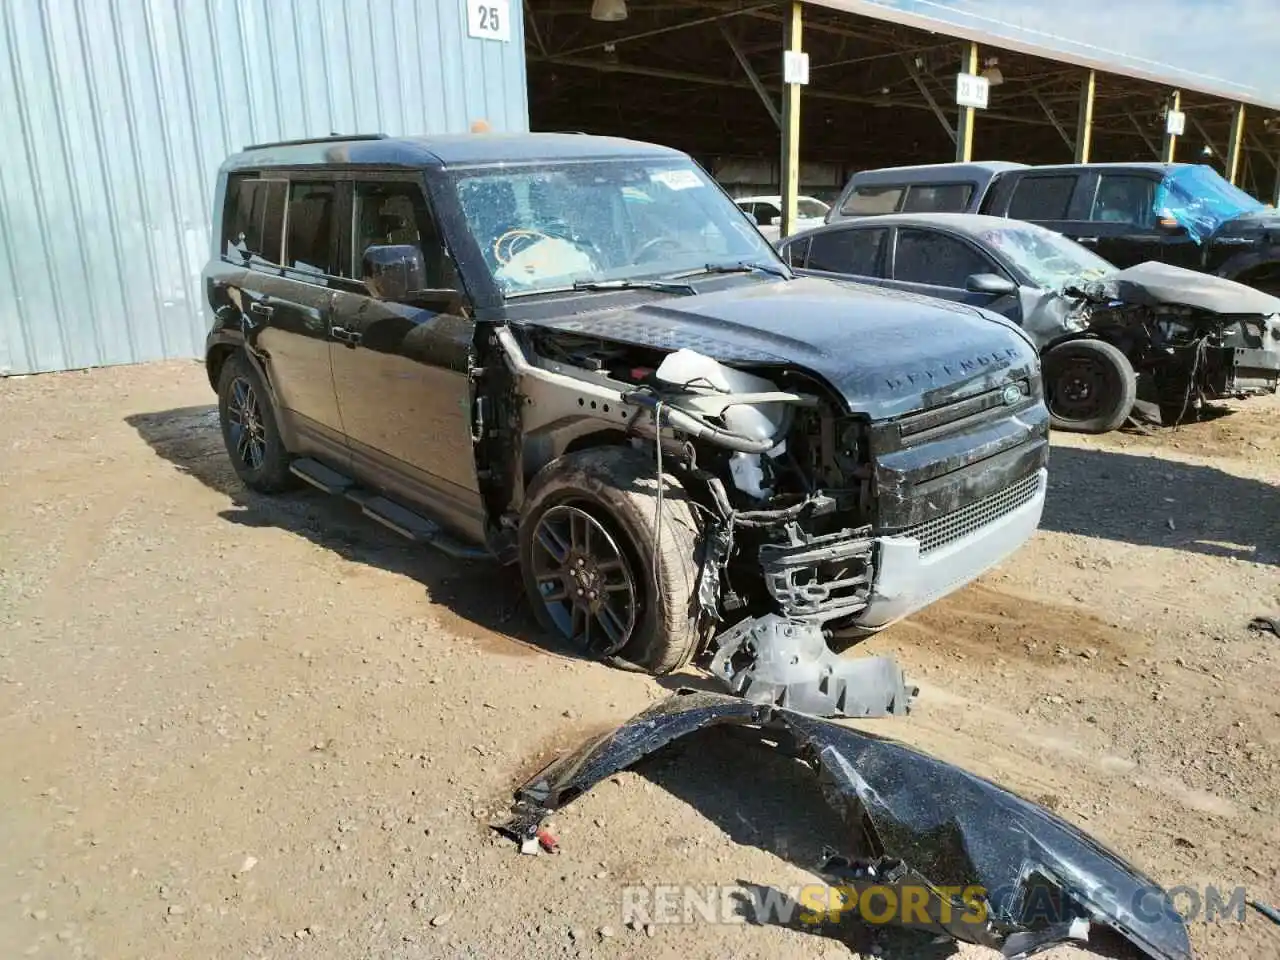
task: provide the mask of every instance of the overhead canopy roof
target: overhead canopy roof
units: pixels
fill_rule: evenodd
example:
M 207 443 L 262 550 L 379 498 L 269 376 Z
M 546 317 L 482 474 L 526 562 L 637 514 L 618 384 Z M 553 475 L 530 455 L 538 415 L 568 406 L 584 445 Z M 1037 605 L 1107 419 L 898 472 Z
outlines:
M 1280 72 L 1273 66 L 1280 47 L 1280 7 L 1272 0 L 1054 0 L 808 0 L 818 5 L 1089 68 L 1280 110 Z

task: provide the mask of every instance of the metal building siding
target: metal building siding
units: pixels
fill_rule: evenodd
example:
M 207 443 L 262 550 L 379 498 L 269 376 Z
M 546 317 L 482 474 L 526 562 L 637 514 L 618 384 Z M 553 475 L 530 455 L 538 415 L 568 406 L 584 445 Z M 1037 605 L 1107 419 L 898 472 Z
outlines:
M 399 134 L 464 132 L 479 118 L 499 131 L 526 130 L 528 113 L 520 0 L 509 0 L 512 22 L 510 43 L 468 38 L 465 0 L 0 0 L 0 376 L 201 354 L 205 334 L 199 275 L 210 250 L 209 226 L 215 174 L 222 160 L 248 143 L 322 135 L 333 131 Z

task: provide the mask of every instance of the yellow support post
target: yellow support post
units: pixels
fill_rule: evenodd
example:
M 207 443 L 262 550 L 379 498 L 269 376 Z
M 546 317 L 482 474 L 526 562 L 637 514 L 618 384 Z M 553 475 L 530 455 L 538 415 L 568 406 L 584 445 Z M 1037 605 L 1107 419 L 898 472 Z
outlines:
M 960 107 L 956 134 L 956 151 L 955 158 L 957 162 L 969 162 L 972 158 L 973 134 L 976 111 L 974 107 Z M 962 63 L 962 72 L 972 75 L 978 74 L 979 54 L 977 43 L 971 42 L 965 59 Z
M 1175 158 L 1178 135 L 1168 132 L 1166 118 L 1166 130 L 1163 141 L 1161 157 L 1164 163 L 1173 163 Z M 1168 110 L 1180 112 L 1181 96 L 1180 91 L 1175 90 L 1169 102 Z
M 1238 185 L 1238 179 L 1246 118 L 1246 105 L 1240 102 L 1236 106 L 1226 160 L 1226 176 L 1230 183 Z
M 1081 88 L 1075 143 L 1074 162 L 1080 164 L 1088 163 L 1090 158 L 1094 101 L 1096 86 L 1096 72 L 1090 69 Z
M 782 120 L 782 131 L 783 135 L 781 173 L 782 220 L 780 227 L 780 237 L 785 238 L 793 233 L 797 216 L 797 201 L 799 186 L 801 83 L 791 82 L 784 85 Z M 798 0 L 793 0 L 785 26 L 784 49 L 784 62 L 788 53 L 798 56 L 802 51 L 802 3 Z

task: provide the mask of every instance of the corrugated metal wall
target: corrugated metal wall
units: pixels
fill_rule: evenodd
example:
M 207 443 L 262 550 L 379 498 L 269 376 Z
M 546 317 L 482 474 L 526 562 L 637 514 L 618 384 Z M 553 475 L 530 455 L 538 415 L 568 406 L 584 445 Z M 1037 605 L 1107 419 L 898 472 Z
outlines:
M 497 131 L 528 129 L 521 0 L 510 0 L 510 42 L 468 37 L 465 0 L 0 0 L 0 375 L 200 355 L 205 331 L 198 278 L 209 250 L 208 227 L 214 175 L 224 157 L 250 143 L 349 132 L 420 133 L 461 132 L 482 117 Z

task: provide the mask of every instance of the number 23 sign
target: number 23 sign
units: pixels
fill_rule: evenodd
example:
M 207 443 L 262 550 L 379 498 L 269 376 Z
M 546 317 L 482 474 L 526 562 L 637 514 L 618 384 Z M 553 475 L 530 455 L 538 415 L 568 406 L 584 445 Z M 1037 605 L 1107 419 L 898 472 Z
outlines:
M 509 42 L 510 37 L 509 5 L 508 0 L 464 0 L 467 4 L 468 33 L 472 38 Z

